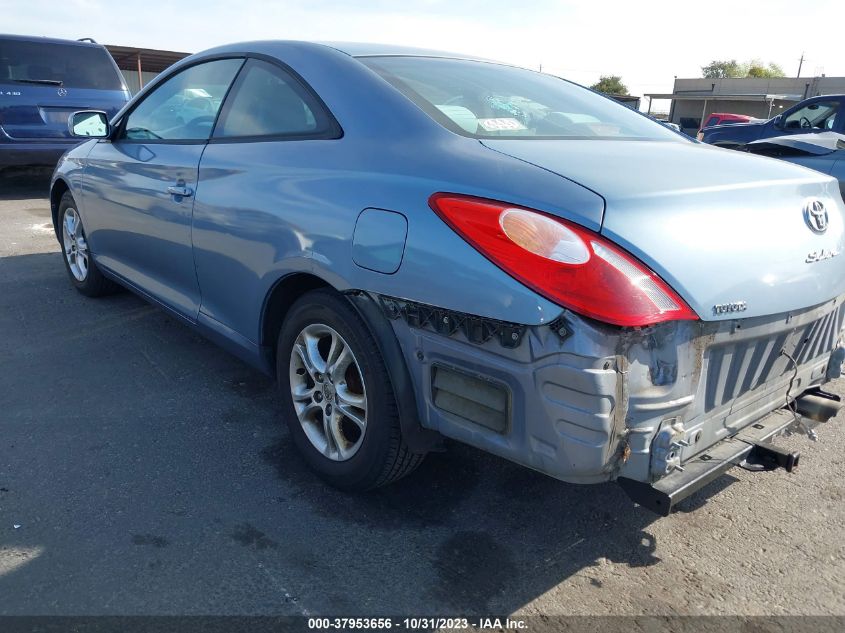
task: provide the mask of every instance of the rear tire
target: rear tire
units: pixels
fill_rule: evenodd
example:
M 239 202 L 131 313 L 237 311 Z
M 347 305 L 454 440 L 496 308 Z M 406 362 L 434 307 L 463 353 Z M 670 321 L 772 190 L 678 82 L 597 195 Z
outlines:
M 71 282 L 79 292 L 89 297 L 96 297 L 112 294 L 120 288 L 117 284 L 103 276 L 93 259 L 88 247 L 83 223 L 74 199 L 70 192 L 65 192 L 61 198 L 57 215 L 59 223 L 58 230 L 60 244 L 63 250 L 63 260 Z
M 403 439 L 394 392 L 386 367 L 368 327 L 347 300 L 334 291 L 322 289 L 308 292 L 295 302 L 282 325 L 277 344 L 276 367 L 286 419 L 295 444 L 312 470 L 332 486 L 345 490 L 367 490 L 393 482 L 410 473 L 421 463 L 424 455 L 412 452 Z

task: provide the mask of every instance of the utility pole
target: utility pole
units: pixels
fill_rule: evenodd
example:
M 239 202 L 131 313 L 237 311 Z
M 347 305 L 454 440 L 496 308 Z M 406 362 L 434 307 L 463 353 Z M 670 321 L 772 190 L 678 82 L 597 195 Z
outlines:
M 799 61 L 799 65 L 797 75 L 798 78 L 800 78 L 800 75 L 803 64 L 804 58 L 804 53 L 803 51 L 801 57 Z

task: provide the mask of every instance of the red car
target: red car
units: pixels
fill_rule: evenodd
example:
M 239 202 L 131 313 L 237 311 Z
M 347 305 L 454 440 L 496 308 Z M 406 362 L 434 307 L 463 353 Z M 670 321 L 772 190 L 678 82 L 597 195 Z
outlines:
M 759 120 L 754 117 L 746 115 L 727 113 L 712 113 L 700 126 L 697 137 L 700 141 L 702 136 L 702 131 L 704 128 L 718 125 L 738 123 L 747 123 Z

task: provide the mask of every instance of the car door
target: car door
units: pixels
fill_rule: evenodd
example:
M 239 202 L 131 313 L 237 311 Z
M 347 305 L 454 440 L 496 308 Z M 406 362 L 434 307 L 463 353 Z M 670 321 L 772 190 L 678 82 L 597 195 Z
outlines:
M 326 166 L 332 164 L 342 130 L 319 98 L 293 71 L 267 60 L 252 58 L 247 61 L 227 97 L 200 165 L 198 194 L 195 202 L 193 239 L 197 276 L 202 293 L 200 321 L 230 335 L 233 331 L 252 344 L 258 343 L 257 325 L 268 283 L 282 275 L 285 268 L 308 267 L 313 232 L 331 225 L 315 193 L 325 184 Z
M 196 318 L 200 300 L 192 253 L 191 220 L 199 163 L 223 100 L 243 62 L 242 58 L 226 58 L 199 63 L 178 71 L 158 84 L 122 117 L 111 139 L 98 142 L 88 156 L 85 170 L 82 209 L 90 247 L 99 265 L 111 271 L 182 316 L 192 320 Z

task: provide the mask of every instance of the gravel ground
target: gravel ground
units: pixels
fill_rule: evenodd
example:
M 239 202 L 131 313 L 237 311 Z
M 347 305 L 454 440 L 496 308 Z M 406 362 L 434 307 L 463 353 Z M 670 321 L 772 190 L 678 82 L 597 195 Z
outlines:
M 13 172 L 0 181 L 0 614 L 488 614 L 845 614 L 845 445 L 841 418 L 819 427 L 819 443 L 795 436 L 778 442 L 802 451 L 800 472 L 749 473 L 735 468 L 663 520 L 632 504 L 615 484 L 587 487 L 567 485 L 456 443 L 429 458 L 415 474 L 392 487 L 365 495 L 346 495 L 326 488 L 306 471 L 284 430 L 273 383 L 128 292 L 96 301 L 82 297 L 68 284 L 50 223 L 45 174 Z

